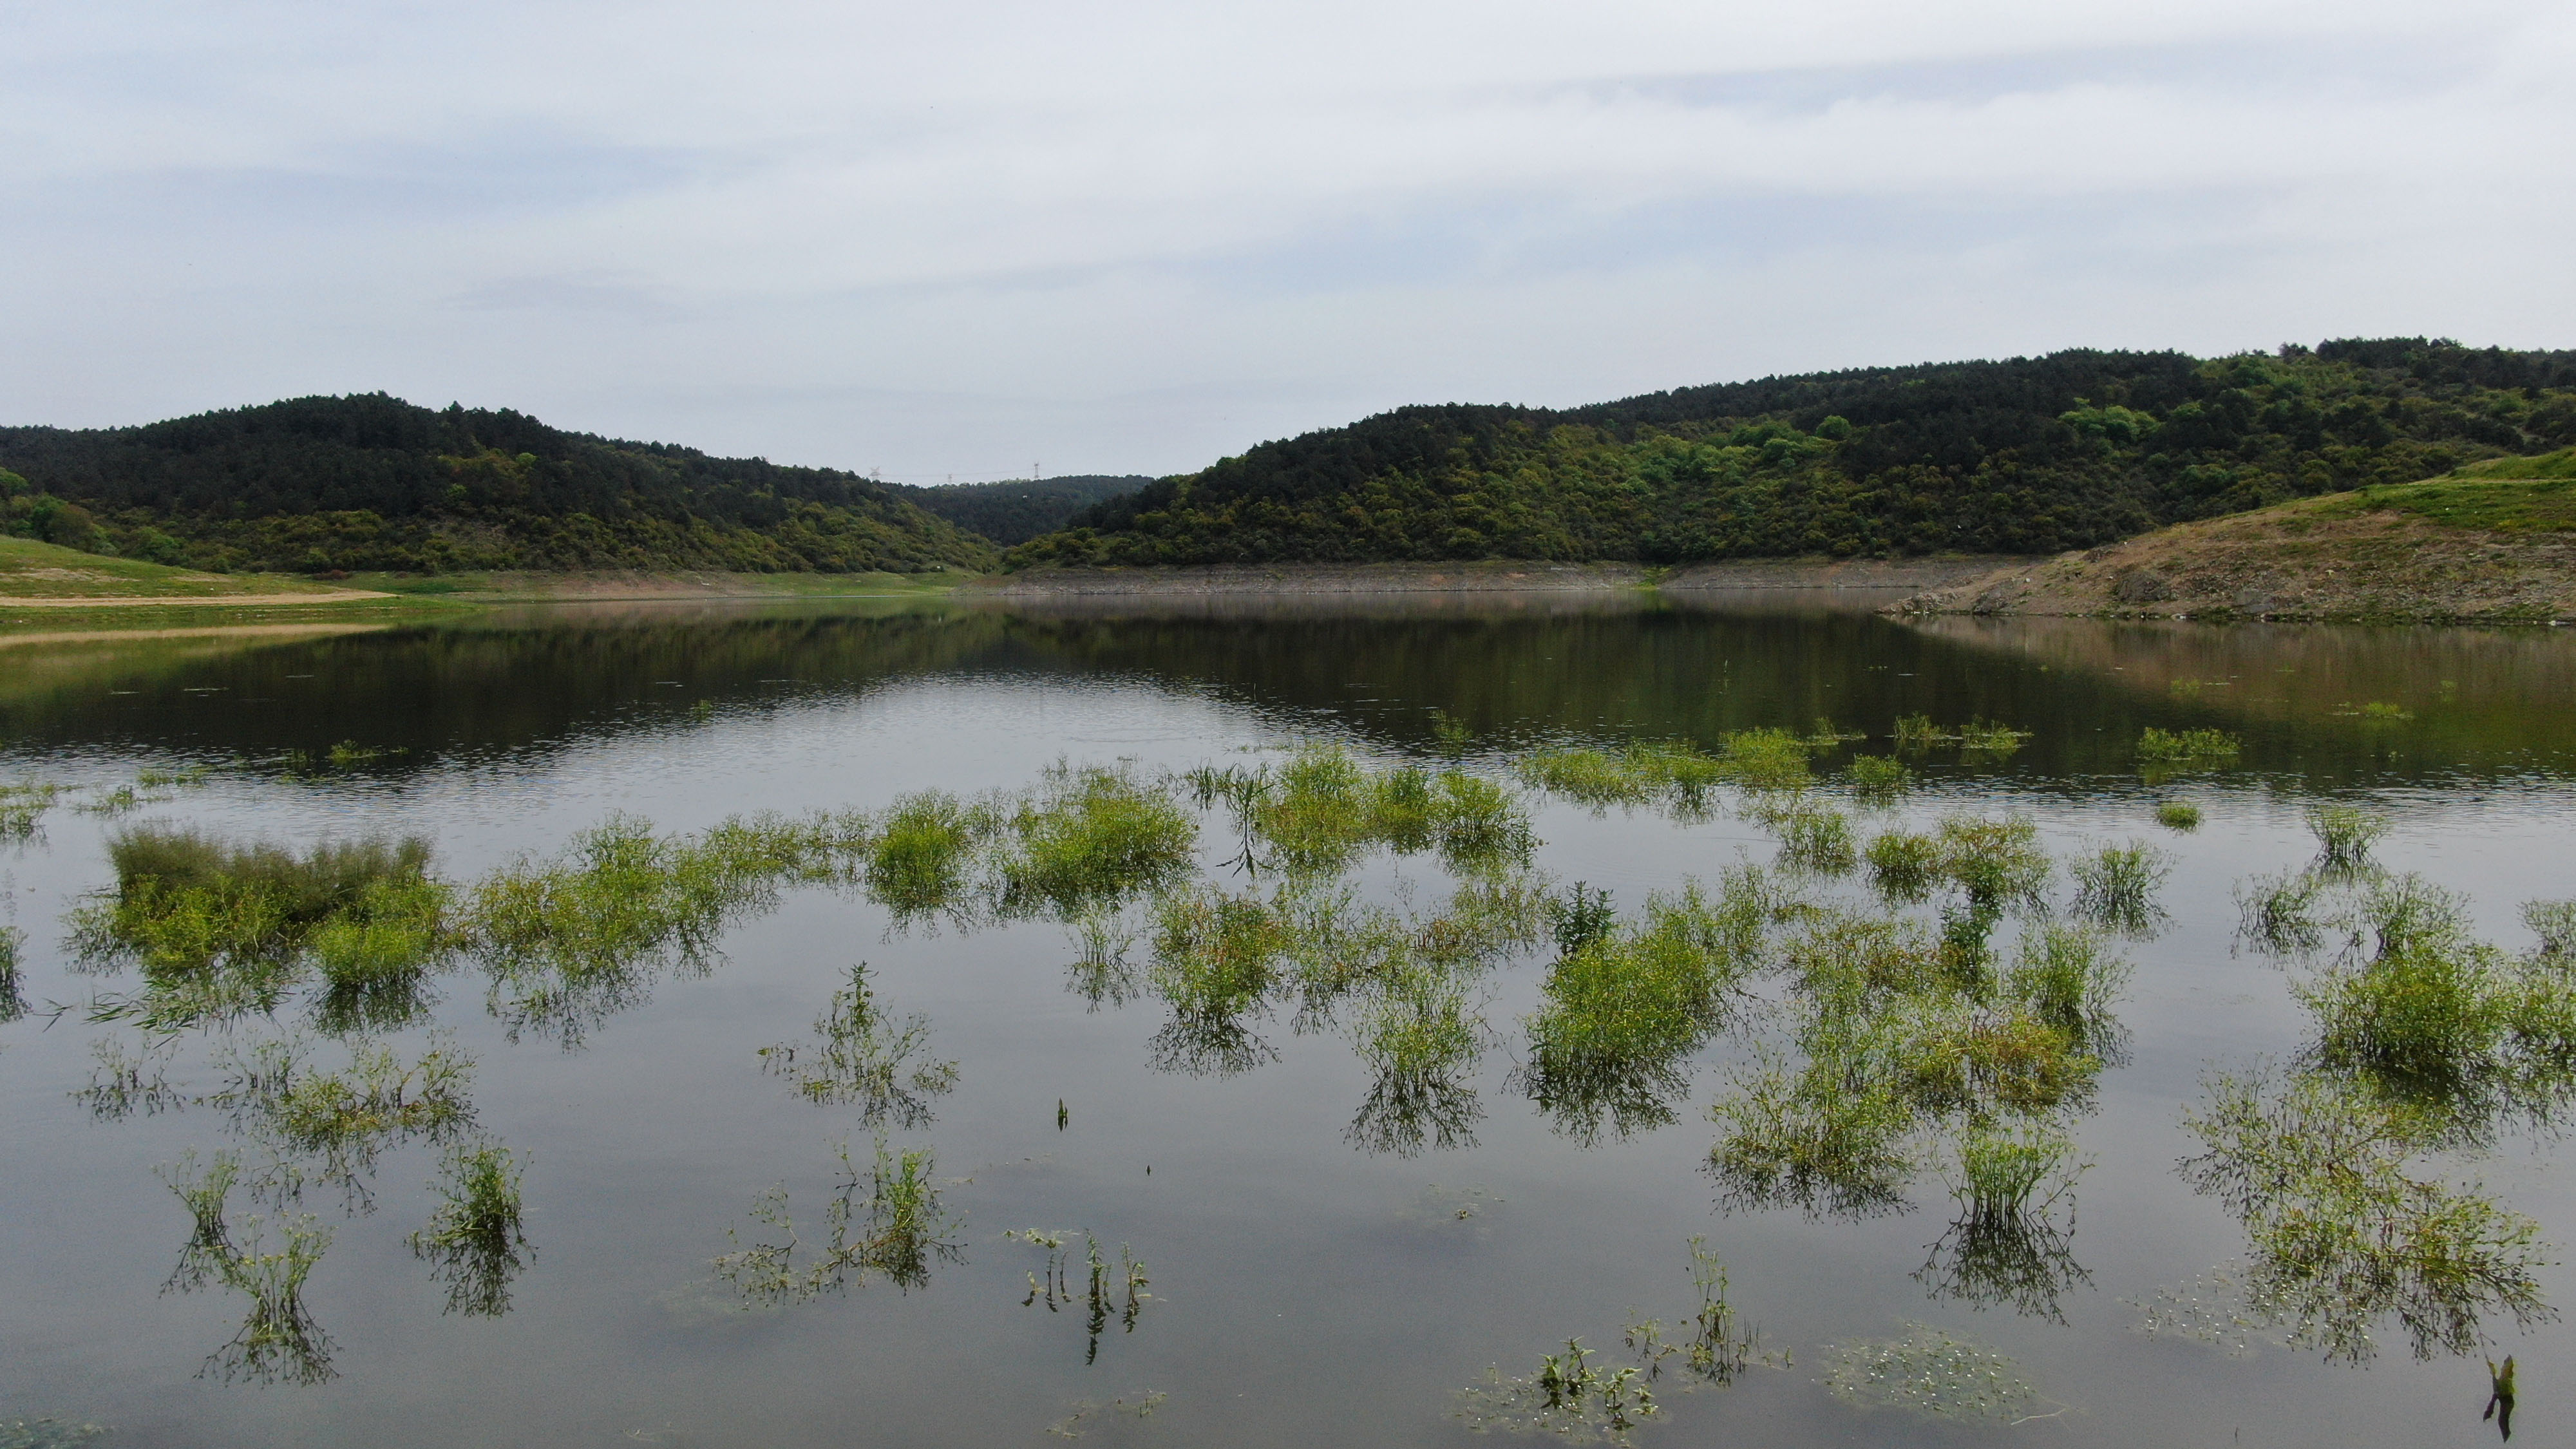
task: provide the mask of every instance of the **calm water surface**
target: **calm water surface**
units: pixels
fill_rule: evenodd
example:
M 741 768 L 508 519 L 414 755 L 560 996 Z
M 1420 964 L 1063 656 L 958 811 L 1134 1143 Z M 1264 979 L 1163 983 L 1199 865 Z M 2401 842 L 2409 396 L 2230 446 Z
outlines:
M 1037 1445 L 1082 1402 L 1165 1394 L 1151 1418 L 1089 1415 L 1071 1427 L 1105 1445 L 1465 1445 L 1456 1394 L 1492 1365 L 1524 1375 L 1572 1336 L 1610 1352 L 1635 1316 L 1688 1317 L 1692 1236 L 1723 1255 L 1733 1303 L 1785 1364 L 1666 1402 L 1638 1444 L 2455 1444 L 2494 1442 L 2477 1358 L 2415 1359 L 2395 1333 L 2363 1368 L 2275 1345 L 2246 1358 L 2136 1331 L 2135 1301 L 2245 1254 L 2244 1229 L 2174 1173 L 2205 1072 L 2296 1054 L 2308 1030 L 2283 968 L 2233 947 L 2236 882 L 2308 859 L 2307 806 L 2362 802 L 2391 818 L 2380 861 L 2471 894 L 2489 940 L 2522 951 L 2521 902 L 2576 895 L 2576 641 L 2565 631 L 2492 632 L 1885 619 L 1782 605 L 1776 597 L 1647 607 L 1564 602 L 888 614 L 591 608 L 335 637 L 0 644 L 0 778 L 82 786 L 0 857 L 0 922 L 23 930 L 25 1017 L 0 1028 L 0 1418 L 98 1422 L 118 1445 Z M 333 1234 L 304 1298 L 333 1347 L 325 1383 L 231 1384 L 198 1369 L 240 1326 L 237 1294 L 161 1292 L 190 1220 L 154 1169 L 236 1143 L 207 1106 L 98 1122 L 81 1102 L 94 1041 L 136 1033 L 84 1022 L 83 1002 L 129 983 L 72 970 L 64 915 L 110 883 L 109 833 L 155 820 L 292 845 L 392 831 L 430 837 L 442 876 L 467 881 L 625 811 L 677 832 L 750 811 L 882 806 L 908 791 L 1020 789 L 1056 760 L 1179 770 L 1337 741 L 1375 761 L 1438 759 L 1443 718 L 1471 729 L 1465 762 L 1502 779 L 1512 751 L 1834 721 L 1883 753 L 1895 718 L 2009 721 L 2034 737 L 2002 761 L 1928 754 L 1903 805 L 1858 817 L 1864 835 L 1967 810 L 2030 816 L 2053 852 L 2146 837 L 2174 854 L 2164 934 L 2129 946 L 2128 1049 L 2085 1116 L 2059 1320 L 1932 1292 L 1922 1271 L 1956 1209 L 1930 1168 L 1900 1210 L 1856 1221 L 1721 1205 L 1708 1111 L 1750 1049 L 1732 1036 L 1702 1052 L 1671 1126 L 1579 1144 L 1511 1085 L 1547 961 L 1534 955 L 1489 982 L 1473 1144 L 1406 1155 L 1355 1146 L 1347 1131 L 1371 1080 L 1346 1031 L 1295 1032 L 1285 1009 L 1255 1024 L 1274 1058 L 1230 1076 L 1154 1069 L 1161 1002 L 1096 1007 L 1066 988 L 1076 946 L 1062 925 L 902 931 L 856 895 L 805 888 L 729 930 L 712 972 L 670 972 L 573 1050 L 495 1020 L 470 964 L 440 975 L 433 1023 L 472 1058 L 476 1120 L 523 1159 L 531 1260 L 501 1318 L 455 1316 L 405 1242 L 431 1212 L 436 1149 L 414 1143 L 378 1160 L 372 1212 L 309 1200 Z M 857 1114 L 804 1101 L 761 1069 L 760 1047 L 800 1038 L 861 959 L 886 1010 L 922 1014 L 959 1084 L 893 1146 L 932 1149 L 965 1252 L 907 1293 L 881 1281 L 779 1311 L 746 1310 L 708 1266 L 774 1186 L 812 1232 Z M 1920 1322 L 2012 1357 L 2048 1415 L 2006 1430 L 1854 1409 L 1820 1383 L 1828 1345 L 1899 1336 Z M 1690 825 L 1533 798 L 1542 870 L 1609 889 L 1620 907 L 1777 850 L 1740 812 Z M 1022 1301 L 1045 1256 L 1004 1232 L 1077 1228 L 1148 1263 L 1152 1294 L 1130 1330 Z M 2576 1189 L 2554 1144 L 2519 1133 L 2459 1170 L 2576 1245 Z M 2520 1440 L 2570 1444 L 2571 1328 L 2483 1325 L 2521 1367 Z M 2233 766 L 2151 784 L 2132 759 L 2147 726 L 2233 730 L 2245 745 Z M 150 768 L 217 765 L 209 781 L 113 819 L 74 808 Z M 1442 888 L 1436 866 L 1378 858 L 1356 880 L 1381 900 Z M 211 1091 L 222 1032 L 184 1036 L 168 1069 L 174 1088 Z M 389 753 L 346 767 L 281 765 L 345 740 Z M 2180 836 L 2153 821 L 2162 799 L 2197 802 L 2206 823 Z M 232 1038 L 312 1031 L 297 1002 Z M 1214 878 L 1234 842 L 1213 814 L 1200 850 Z

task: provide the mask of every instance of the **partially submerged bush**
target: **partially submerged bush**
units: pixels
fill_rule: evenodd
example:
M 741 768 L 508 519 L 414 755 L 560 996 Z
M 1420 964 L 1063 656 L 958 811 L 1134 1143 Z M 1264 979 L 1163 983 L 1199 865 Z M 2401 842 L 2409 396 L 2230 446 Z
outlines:
M 1904 795 L 1912 783 L 1910 773 L 1900 761 L 1890 756 L 1855 755 L 1847 766 L 1848 777 L 1855 795 L 1863 800 L 1883 801 Z
M 2523 1329 L 2556 1316 L 2541 1300 L 2536 1270 L 2547 1261 L 2535 1221 L 2500 1206 L 2481 1189 L 2415 1176 L 2407 1166 L 2419 1149 L 2413 1113 L 2344 1082 L 2305 1072 L 2284 1084 L 2259 1074 L 2213 1076 L 2206 1084 L 2206 1105 L 2184 1119 L 2204 1150 L 2180 1166 L 2196 1190 L 2220 1199 L 2245 1225 L 2253 1251 L 2248 1296 L 2290 1324 L 2297 1341 L 2356 1363 L 2373 1355 L 2372 1327 L 2393 1316 L 2418 1358 L 2474 1352 L 2483 1341 L 2480 1321 L 2502 1314 Z
M 837 990 L 815 1024 L 816 1045 L 781 1044 L 761 1049 L 762 1070 L 786 1078 L 807 1100 L 823 1105 L 857 1105 L 863 1123 L 873 1128 L 889 1120 L 905 1130 L 916 1130 L 933 1120 L 932 1099 L 953 1089 L 957 1079 L 956 1063 L 927 1056 L 928 1023 L 920 1015 L 891 1019 L 877 1007 L 864 962 L 851 967 L 847 986 Z
M 440 1200 L 427 1225 L 408 1239 L 415 1257 L 430 1264 L 432 1277 L 447 1288 L 446 1312 L 497 1318 L 509 1312 L 510 1286 L 532 1252 L 525 1230 L 521 1189 L 522 1165 L 507 1148 L 487 1143 L 458 1143 L 442 1157 L 440 1178 L 432 1185 Z
M 2149 725 L 2142 732 L 2134 753 L 2139 761 L 2152 764 L 2170 764 L 2188 762 L 2214 762 L 2237 758 L 2242 750 L 2241 739 L 2229 732 L 2213 728 L 2191 729 L 2171 732 Z
M 2390 827 L 2384 818 L 2354 806 L 2326 805 L 2311 809 L 2307 817 L 2311 830 L 2321 844 L 2316 869 L 2327 875 L 2358 873 L 2368 868 L 2370 848 Z
M 825 1241 L 809 1246 L 788 1213 L 788 1194 L 783 1184 L 762 1195 L 751 1211 L 761 1238 L 744 1247 L 738 1229 L 727 1232 L 737 1249 L 714 1260 L 715 1273 L 735 1286 L 746 1309 L 789 1306 L 881 1276 L 904 1292 L 927 1284 L 933 1262 L 962 1262 L 963 1248 L 950 1237 L 959 1224 L 943 1204 L 928 1148 L 891 1153 L 881 1138 L 865 1178 L 852 1160 L 846 1140 L 839 1149 L 842 1171 L 825 1212 Z
M 2005 994 L 2027 1006 L 2035 1015 L 2081 1043 L 2101 1040 L 2112 1017 L 2112 1006 L 2130 976 L 2130 965 L 2109 951 L 2098 934 L 2081 925 L 2045 924 L 2025 930 L 2020 943 L 2018 961 L 2003 982 Z
M 2158 805 L 2155 813 L 2158 823 L 2176 831 L 2186 832 L 2196 829 L 2202 821 L 2202 812 L 2197 806 L 2184 802 L 2169 801 Z
M 1858 859 L 1848 818 L 1839 811 L 1798 798 L 1780 806 L 1761 810 L 1757 818 L 1781 840 L 1779 863 L 1784 869 L 1830 877 L 1850 873 Z
M 0 784 L 0 841 L 20 841 L 32 837 L 43 815 L 49 810 L 62 792 L 62 787 L 47 783 L 22 783 L 18 784 Z
M 2076 913 L 2100 927 L 2140 939 L 2153 934 L 2167 917 L 2156 902 L 2156 893 L 2172 869 L 2166 853 L 2143 841 L 2132 841 L 2124 846 L 2106 846 L 2073 862 L 2071 869 L 2077 885 Z
M 1011 915 L 1041 910 L 1065 920 L 1098 903 L 1116 903 L 1137 893 L 1173 885 L 1192 868 L 1198 827 L 1166 787 L 1141 784 L 1127 771 L 1093 767 L 1077 771 L 1058 765 L 1033 798 L 1023 802 L 1008 822 L 1012 848 L 1002 864 L 1002 911 Z

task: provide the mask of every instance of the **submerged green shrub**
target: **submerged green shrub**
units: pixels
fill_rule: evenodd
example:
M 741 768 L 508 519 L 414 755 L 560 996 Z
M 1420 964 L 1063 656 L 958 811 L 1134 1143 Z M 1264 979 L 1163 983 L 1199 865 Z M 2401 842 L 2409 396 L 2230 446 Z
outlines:
M 2315 913 L 2327 884 L 2308 872 L 2286 871 L 2274 874 L 2253 876 L 2232 891 L 2240 910 L 2239 940 L 2268 955 L 2300 957 L 2317 949 L 2323 942 L 2323 928 Z
M 1779 864 L 1787 869 L 1823 876 L 1840 876 L 1852 871 L 1858 859 L 1848 818 L 1838 811 L 1804 799 L 1793 799 L 1787 803 L 1757 808 L 1756 817 L 1781 840 Z
M 870 827 L 861 850 L 867 895 L 905 920 L 953 908 L 968 889 L 975 852 L 998 827 L 990 811 L 967 807 L 945 792 L 929 790 L 898 798 Z
M 2184 802 L 2169 802 L 2158 805 L 2156 815 L 2157 822 L 2174 830 L 2186 832 L 2196 829 L 2202 821 L 2202 813 L 2197 806 Z
M 47 783 L 21 783 L 17 784 L 0 784 L 0 841 L 26 840 L 33 835 L 40 820 L 62 793 L 63 787 Z
M 1037 909 L 1067 919 L 1092 906 L 1176 883 L 1193 865 L 1198 826 L 1166 786 L 1141 784 L 1128 771 L 1091 767 L 1076 771 L 1060 765 L 1051 771 L 1035 797 L 1022 803 L 1009 821 L 1012 849 L 1002 864 L 1004 914 L 1025 914 Z
M 1678 896 L 1650 896 L 1644 919 L 1624 932 L 1603 930 L 1559 958 L 1542 986 L 1541 1008 L 1525 1021 L 1530 1054 L 1515 1080 L 1569 1134 L 1589 1142 L 1607 1125 L 1619 1135 L 1671 1121 L 1667 1099 L 1684 1085 L 1680 1062 L 1722 1025 L 1739 983 L 1755 969 L 1767 907 L 1760 878 L 1749 871 L 1731 874 L 1714 900 L 1694 882 Z
M 2389 823 L 2383 818 L 2354 806 L 2328 805 L 2310 809 L 2307 822 L 2321 845 L 2316 869 L 2325 874 L 2350 874 L 2368 869 L 2370 847 L 2389 830 Z
M 2025 1005 L 2039 1018 L 2079 1042 L 2099 1040 L 2112 1016 L 2112 1006 L 2130 977 L 2130 964 L 2111 953 L 2095 930 L 2081 925 L 2047 924 L 2024 930 L 2017 962 L 2003 982 L 2006 995 Z
M 2156 903 L 2156 893 L 2172 869 L 2166 853 L 2143 841 L 2134 840 L 2123 846 L 2106 846 L 2073 862 L 2071 869 L 2077 885 L 2075 912 L 2098 926 L 2134 937 L 2150 936 L 2167 917 Z
M 2234 759 L 2241 753 L 2242 745 L 2238 737 L 2230 732 L 2213 728 L 2192 729 L 2172 732 L 2150 726 L 2143 729 L 2135 751 L 2138 761 L 2152 763 L 2167 763 Z
M 823 1105 L 858 1105 L 863 1123 L 873 1128 L 890 1119 L 903 1130 L 917 1130 L 932 1121 L 931 1099 L 952 1090 L 957 1080 L 957 1063 L 927 1057 L 928 1023 L 920 1015 L 890 1020 L 876 1005 L 864 961 L 851 968 L 847 987 L 837 990 L 813 1026 L 818 1045 L 781 1044 L 759 1050 L 763 1071 L 784 1077 L 808 1100 Z
M 1873 838 L 1865 853 L 1874 889 L 1893 904 L 1908 904 L 1924 900 L 1939 877 L 1943 855 L 1940 844 L 1930 836 L 1905 832 L 1889 832 Z
M 509 1312 L 511 1284 L 532 1252 L 525 1232 L 521 1191 L 522 1165 L 505 1146 L 458 1143 L 442 1157 L 440 1178 L 431 1185 L 440 1199 L 426 1226 L 407 1240 L 416 1258 L 431 1264 L 432 1277 L 447 1287 L 446 1312 L 497 1318 Z
M 1856 755 L 1848 762 L 1848 776 L 1855 795 L 1863 799 L 1881 801 L 1896 798 L 1907 792 L 1911 782 L 1910 773 L 1899 760 L 1888 756 Z
M 863 1180 L 845 1140 L 838 1151 L 843 1170 L 825 1212 L 825 1241 L 809 1246 L 788 1214 L 788 1194 L 783 1184 L 762 1195 L 750 1212 L 763 1236 L 745 1247 L 738 1229 L 727 1232 L 737 1249 L 714 1260 L 716 1274 L 736 1287 L 746 1309 L 789 1306 L 880 1275 L 904 1292 L 927 1284 L 933 1263 L 963 1261 L 963 1247 L 948 1236 L 960 1225 L 944 1205 L 928 1148 L 890 1153 L 882 1138 L 876 1143 L 873 1163 Z M 811 1246 L 811 1258 L 799 1254 Z
M 2534 1221 L 2500 1206 L 2483 1189 L 2415 1176 L 2407 1167 L 2420 1148 L 2415 1113 L 2350 1083 L 2303 1072 L 2284 1084 L 2259 1073 L 2208 1078 L 2205 1105 L 2183 1119 L 2204 1150 L 2181 1164 L 2182 1175 L 2200 1192 L 2218 1198 L 2246 1226 L 2252 1251 L 2247 1298 L 2291 1327 L 2297 1341 L 2355 1363 L 2373 1355 L 2372 1327 L 2393 1316 L 2418 1358 L 2474 1352 L 2483 1341 L 2481 1320 L 2502 1314 L 2524 1329 L 2555 1316 L 2541 1299 L 2536 1271 L 2548 1261 Z

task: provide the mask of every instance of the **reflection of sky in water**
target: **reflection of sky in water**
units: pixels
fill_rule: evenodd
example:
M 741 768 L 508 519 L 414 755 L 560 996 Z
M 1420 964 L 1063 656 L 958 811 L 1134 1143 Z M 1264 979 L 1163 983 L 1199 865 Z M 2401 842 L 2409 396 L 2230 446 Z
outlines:
M 1279 1062 L 1227 1080 L 1158 1076 L 1144 1068 L 1158 1003 L 1093 1014 L 1060 986 L 1072 948 L 1057 926 L 884 938 L 882 912 L 813 890 L 733 932 L 711 978 L 666 980 L 577 1054 L 501 1040 L 473 975 L 444 977 L 439 1016 L 480 1060 L 474 1097 L 487 1127 L 525 1154 L 534 1263 L 504 1321 L 454 1320 L 401 1241 L 427 1211 L 428 1152 L 389 1154 L 374 1215 L 343 1222 L 307 1293 L 345 1376 L 323 1391 L 228 1389 L 188 1378 L 237 1313 L 222 1296 L 154 1297 L 186 1221 L 150 1167 L 220 1140 L 210 1112 L 93 1127 L 63 1095 L 84 1081 L 90 1027 L 30 1019 L 0 1031 L 10 1253 L 0 1256 L 0 1419 L 48 1413 L 115 1423 L 139 1444 L 585 1442 L 986 1444 L 1030 1441 L 1074 1399 L 1170 1392 L 1153 1421 L 1103 1425 L 1103 1442 L 1452 1443 L 1448 1395 L 1494 1362 L 1520 1373 L 1571 1334 L 1613 1348 L 1630 1307 L 1671 1321 L 1691 1311 L 1685 1238 L 1704 1232 L 1729 1263 L 1736 1304 L 1800 1364 L 1672 1403 L 1651 1440 L 1948 1442 L 1897 1417 L 1855 1418 L 1813 1383 L 1821 1345 L 1930 1321 L 2012 1353 L 2084 1442 L 2202 1443 L 2243 1426 L 2248 1442 L 2455 1442 L 2485 1387 L 2475 1362 L 2412 1363 L 2395 1343 L 2364 1373 L 2273 1351 L 2246 1362 L 2132 1335 L 2123 1305 L 2239 1254 L 2240 1233 L 2169 1171 L 2190 1145 L 2175 1120 L 2208 1066 L 2294 1050 L 2303 1024 L 2276 966 L 2230 952 L 2236 880 L 2306 859 L 2308 782 L 2362 792 L 2397 821 L 2381 858 L 2472 894 L 2490 936 L 2519 949 L 2518 902 L 2565 893 L 2564 643 L 2554 636 L 2047 633 L 1951 644 L 1872 622 L 1656 615 L 1523 626 L 1018 625 L 854 679 L 853 661 L 719 679 L 712 718 L 693 722 L 658 668 L 607 681 L 563 673 L 548 707 L 431 690 L 440 648 L 394 637 L 221 656 L 11 707 L 0 773 L 114 783 L 173 744 L 258 752 L 257 728 L 206 725 L 176 691 L 230 682 L 281 696 L 267 749 L 317 744 L 295 724 L 299 699 L 414 742 L 406 760 L 342 782 L 230 778 L 144 812 L 287 841 L 385 827 L 433 834 L 448 874 L 466 877 L 623 810 L 679 830 L 745 811 L 884 802 L 908 790 L 1017 788 L 1057 757 L 1183 767 L 1321 732 L 1372 747 L 1425 744 L 1433 706 L 1514 738 L 1591 733 L 1638 713 L 1803 727 L 1821 695 L 1860 701 L 1837 716 L 1875 729 L 1917 697 L 1945 721 L 1979 712 L 2041 730 L 2022 756 L 1983 775 L 1933 762 L 1921 795 L 1863 828 L 1965 808 L 2027 810 L 2054 850 L 2143 836 L 2175 852 L 2170 933 L 2133 951 L 2132 1053 L 2085 1122 L 2075 1255 L 2094 1276 L 2066 1299 L 2067 1328 L 1927 1299 L 1911 1275 L 1948 1215 L 1934 1174 L 1916 1180 L 1914 1214 L 1853 1225 L 1712 1212 L 1704 1111 L 1737 1047 L 1713 1048 L 1676 1126 L 1578 1152 L 1503 1087 L 1541 971 L 1528 963 L 1496 978 L 1477 1149 L 1402 1160 L 1355 1153 L 1341 1134 L 1368 1083 L 1342 1035 L 1293 1037 L 1282 1012 L 1265 1025 Z M 757 1048 L 801 1035 L 857 958 L 891 1011 L 923 1013 L 962 1081 L 924 1133 L 969 1220 L 970 1259 L 907 1298 L 878 1285 L 778 1317 L 706 1309 L 699 1275 L 759 1192 L 785 1178 L 794 1208 L 818 1215 L 850 1111 L 808 1106 L 757 1070 Z M 1772 852 L 1768 837 L 1732 815 L 1692 827 L 1549 806 L 1538 864 L 1637 906 L 1648 891 Z M 1086 1370 L 1079 1317 L 1018 1304 L 1043 1256 L 1000 1233 L 1074 1225 L 1147 1260 L 1158 1300 Z M 0 854 L 35 1002 L 81 998 L 55 939 L 60 912 L 103 879 L 100 821 L 58 808 L 40 845 Z M 2192 701 L 2117 676 L 2270 650 L 2418 713 L 2375 737 L 2321 707 Z M 2113 755 L 2049 732 L 2133 736 L 2142 723 L 2241 728 L 2249 765 L 2146 788 Z M 2482 1173 L 2561 1243 L 2576 1241 L 2576 1199 L 2517 1145 Z M 2515 749 L 2452 748 L 2442 677 Z M 2151 822 L 2159 798 L 2199 802 L 2207 823 L 2178 837 Z M 2533 1378 L 2569 1330 L 2507 1340 Z M 1488 1194 L 1454 1234 L 1421 1204 Z M 1661 694 L 1592 672 L 1660 669 Z M 139 688 L 131 714 L 106 715 L 105 689 Z M 1718 672 L 1692 642 L 1727 641 Z

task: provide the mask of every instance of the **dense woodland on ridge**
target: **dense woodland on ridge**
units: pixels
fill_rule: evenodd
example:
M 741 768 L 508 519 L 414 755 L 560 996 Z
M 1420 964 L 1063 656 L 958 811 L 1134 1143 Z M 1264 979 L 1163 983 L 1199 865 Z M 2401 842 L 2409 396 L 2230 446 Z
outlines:
M 1567 410 L 1453 404 L 1404 408 L 1343 427 L 1264 444 L 1194 474 L 1163 479 L 1084 477 L 935 489 L 560 431 L 517 412 L 423 408 L 383 395 L 309 398 L 118 429 L 0 428 L 0 530 L 98 552 L 219 570 L 706 569 L 831 572 L 1047 565 L 1524 558 L 1679 562 L 1726 557 L 2056 551 L 2315 493 L 2428 476 L 2476 459 L 2576 444 L 2576 351 L 2516 352 L 2417 338 L 2343 341 L 2207 360 L 2174 353 L 2062 352 L 2036 358 L 1856 370 L 1690 388 Z
M 925 510 L 1007 548 L 1061 528 L 1077 513 L 1108 498 L 1134 492 L 1156 481 L 1144 475 L 1070 475 L 1039 480 L 1018 480 L 930 487 L 889 484 L 889 491 Z
M 1570 410 L 1458 405 L 1407 407 L 1348 426 L 1275 442 L 1090 509 L 1067 531 L 1013 549 L 1006 566 L 1505 558 L 1684 561 L 1751 556 L 2043 553 L 2104 543 L 2164 525 L 2377 482 L 2414 480 L 2481 457 L 2548 450 L 2576 442 L 2576 351 L 2509 352 L 2417 338 L 2345 341 L 2202 361 L 2179 353 L 2061 352 L 2037 358 L 1854 370 L 1685 389 Z
M 850 473 L 709 456 L 692 449 L 562 432 L 514 411 L 432 410 L 381 395 L 306 398 L 128 428 L 77 431 L 42 427 L 0 428 L 0 514 L 13 532 L 92 551 L 219 570 L 722 569 L 751 572 L 987 569 L 997 557 L 988 540 L 923 510 L 891 487 Z

